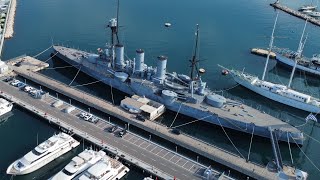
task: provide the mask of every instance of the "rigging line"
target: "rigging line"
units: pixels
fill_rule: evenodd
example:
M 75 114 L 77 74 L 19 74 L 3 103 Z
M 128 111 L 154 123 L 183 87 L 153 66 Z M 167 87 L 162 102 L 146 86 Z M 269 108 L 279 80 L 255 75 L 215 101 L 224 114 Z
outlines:
M 276 76 L 281 84 L 283 85 L 284 84 L 279 77 L 277 68 L 275 68 L 276 74 Z
M 54 57 L 59 53 L 57 51 L 56 53 L 45 61 L 43 62 L 45 63 Z
M 186 125 L 199 121 L 209 117 L 213 115 L 209 115 L 204 117 L 203 117 L 199 119 L 197 119 L 193 121 L 179 125 L 172 127 L 171 126 L 172 129 Z
M 32 57 L 35 58 L 48 50 L 52 47 L 54 46 L 52 45 L 46 49 L 38 54 Z
M 96 81 L 95 81 L 88 83 L 78 85 L 70 86 L 71 87 L 76 87 L 85 86 L 97 83 L 102 81 L 103 80 L 98 80 Z
M 290 155 L 291 161 L 291 165 L 293 165 L 294 164 L 291 150 L 291 146 L 289 140 L 289 132 L 287 132 L 287 136 L 288 144 Z
M 296 128 L 301 127 L 307 124 L 307 122 L 306 122 L 302 124 L 297 126 L 293 126 Z
M 175 121 L 180 111 L 181 107 L 183 103 L 182 101 L 177 112 L 173 121 L 170 126 L 170 128 L 171 128 Z
M 303 135 L 305 135 L 317 142 L 320 143 L 320 141 L 307 134 L 303 133 Z
M 320 172 L 320 170 L 313 162 L 305 153 L 301 148 L 296 142 L 294 138 L 293 138 L 291 134 L 290 135 L 291 137 L 294 141 L 300 150 L 306 157 L 315 168 Z
M 235 88 L 241 84 L 239 84 L 237 82 L 237 84 L 229 88 L 225 89 L 224 89 L 213 91 L 210 92 L 219 92 L 228 91 Z
M 252 145 L 253 138 L 254 132 L 254 127 L 256 126 L 253 126 L 253 129 L 250 143 L 248 155 L 247 161 L 249 161 L 250 154 Z
M 229 140 L 233 146 L 244 160 L 245 158 L 244 157 L 237 148 L 234 144 L 230 138 L 221 124 L 220 119 L 219 121 L 219 117 L 217 117 L 217 119 L 222 129 Z
M 79 73 L 81 69 L 81 65 L 73 79 L 69 84 L 68 86 L 70 86 L 74 81 Z

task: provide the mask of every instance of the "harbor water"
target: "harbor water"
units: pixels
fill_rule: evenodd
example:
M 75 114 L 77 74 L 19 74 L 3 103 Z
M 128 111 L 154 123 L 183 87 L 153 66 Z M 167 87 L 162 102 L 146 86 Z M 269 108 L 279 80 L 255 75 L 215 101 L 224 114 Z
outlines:
M 168 56 L 167 71 L 189 74 L 190 66 L 189 61 L 191 57 L 194 44 L 194 35 L 196 24 L 200 24 L 200 67 L 206 68 L 206 74 L 202 77 L 212 90 L 229 89 L 222 92 L 225 96 L 237 99 L 287 121 L 294 126 L 303 125 L 298 128 L 305 133 L 307 137 L 304 146 L 300 148 L 296 146 L 291 146 L 294 166 L 308 172 L 310 179 L 316 179 L 320 173 L 320 155 L 317 151 L 320 147 L 320 130 L 319 125 L 312 122 L 306 124 L 304 119 L 308 113 L 290 108 L 257 95 L 235 84 L 231 77 L 221 75 L 221 70 L 217 64 L 246 71 L 261 76 L 266 58 L 250 54 L 250 49 L 254 47 L 260 47 L 264 48 L 268 46 L 276 12 L 269 4 L 274 1 L 237 0 L 228 0 L 220 1 L 202 0 L 196 1 L 186 0 L 182 1 L 158 0 L 154 1 L 142 0 L 129 1 L 123 0 L 120 3 L 120 14 L 119 18 L 121 42 L 125 45 L 125 52 L 128 57 L 133 58 L 138 47 L 145 50 L 145 63 L 156 66 L 156 56 L 163 55 Z M 116 0 L 86 0 L 44 0 L 40 1 L 32 0 L 18 0 L 17 5 L 14 32 L 13 38 L 5 41 L 4 47 L 1 59 L 6 60 L 23 54 L 36 55 L 54 43 L 94 52 L 109 40 L 110 34 L 106 27 L 109 19 L 116 16 Z M 0 140 L 2 144 L 0 152 L 0 179 L 9 179 L 13 177 L 4 174 L 8 165 L 35 147 L 38 139 L 40 143 L 59 130 L 30 113 L 15 106 L 11 114 L 0 123 Z M 296 51 L 303 28 L 304 21 L 280 11 L 274 44 L 278 47 L 286 47 Z M 203 140 L 236 153 L 238 153 L 228 139 L 221 127 L 198 121 L 181 127 L 182 131 Z M 254 137 L 249 160 L 259 163 L 266 164 L 273 159 L 272 147 L 269 139 Z M 41 179 L 49 177 L 63 167 L 76 154 L 82 150 L 82 145 L 75 152 L 71 152 L 36 172 L 26 176 L 14 177 L 12 179 Z M 319 98 L 320 94 L 319 87 L 320 83 L 318 78 L 306 76 L 302 73 L 297 72 L 292 83 L 293 88 L 307 93 Z M 308 36 L 303 55 L 310 57 L 316 53 L 320 53 L 320 27 L 308 23 L 307 31 Z M 228 134 L 235 145 L 246 158 L 248 155 L 251 135 L 229 130 Z M 57 68 L 41 71 L 46 75 L 69 84 L 78 72 L 72 68 Z M 289 82 L 290 70 L 277 65 L 267 73 L 268 80 L 285 84 Z M 83 86 L 79 88 L 111 101 L 110 87 L 97 83 L 89 86 Z M 37 58 L 49 62 L 52 67 L 61 67 L 67 66 L 56 58 L 50 59 L 50 51 L 46 51 Z M 280 147 L 285 164 L 291 164 L 290 151 L 287 143 L 281 143 Z M 169 112 L 156 121 L 170 127 L 176 113 Z M 96 81 L 84 74 L 80 73 L 75 80 L 72 85 L 82 84 Z M 294 1 L 284 0 L 280 2 L 295 9 L 310 1 Z M 141 179 L 145 176 L 140 169 L 132 169 L 129 174 L 128 179 Z M 179 115 L 173 126 L 192 121 L 193 119 Z M 126 95 L 115 91 L 116 102 Z M 165 22 L 172 23 L 171 27 L 164 27 Z M 209 163 L 201 156 L 200 161 L 204 163 Z M 190 158 L 195 158 L 194 154 L 190 154 Z M 169 148 L 173 145 L 166 144 Z

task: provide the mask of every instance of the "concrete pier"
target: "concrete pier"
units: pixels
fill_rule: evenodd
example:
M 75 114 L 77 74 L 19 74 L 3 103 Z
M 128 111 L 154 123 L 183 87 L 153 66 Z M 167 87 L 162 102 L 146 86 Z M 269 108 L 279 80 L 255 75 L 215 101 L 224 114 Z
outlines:
M 315 25 L 320 26 L 320 20 L 303 13 L 300 12 L 292 9 L 286 6 L 282 5 L 279 3 L 271 3 L 273 4 L 269 4 L 273 7 L 277 9 L 279 9 L 287 13 L 302 19 L 307 20 L 307 18 L 309 22 Z
M 11 38 L 13 37 L 14 29 L 14 21 L 15 17 L 16 5 L 17 4 L 16 0 L 11 0 L 8 11 L 7 15 L 6 26 L 4 33 L 4 38 L 6 39 Z
M 117 137 L 118 131 L 111 133 L 104 131 L 112 126 L 113 125 L 106 120 L 100 119 L 99 123 L 95 124 L 85 121 L 79 118 L 79 114 L 84 111 L 77 109 L 73 111 L 69 114 L 62 111 L 70 105 L 66 103 L 58 107 L 53 107 L 52 103 L 58 100 L 50 95 L 41 100 L 36 99 L 17 88 L 12 86 L 8 83 L 2 81 L 3 77 L 0 82 L 0 96 L 5 98 L 45 119 L 50 123 L 61 127 L 65 130 L 75 134 L 80 137 L 89 141 L 124 160 L 131 164 L 135 165 L 156 176 L 163 179 L 173 179 L 174 176 L 178 179 L 202 179 L 202 174 L 206 167 L 179 154 L 141 137 L 129 132 L 122 138 Z
M 256 179 L 276 179 L 277 177 L 275 172 L 271 172 L 264 166 L 256 164 L 241 158 L 237 155 L 217 147 L 213 145 L 183 134 L 177 135 L 171 133 L 168 128 L 165 127 L 150 121 L 143 122 L 135 120 L 135 117 L 121 108 L 113 105 L 105 100 L 96 97 L 80 90 L 69 87 L 69 86 L 34 71 L 31 69 L 36 69 L 39 67 L 27 68 L 20 64 L 19 66 L 13 65 L 10 60 L 8 64 L 15 73 L 23 77 L 41 85 L 78 101 L 96 109 L 106 113 L 123 121 L 163 138 L 168 140 L 178 145 L 210 159 Z M 28 59 L 34 62 L 38 60 L 26 56 L 24 63 L 28 64 L 27 61 Z M 25 99 L 26 97 L 19 95 L 19 99 Z M 44 107 L 40 104 L 35 107 Z M 58 112 L 55 116 L 60 116 Z M 17 58 L 13 61 L 19 61 Z M 36 104 L 40 102 L 32 102 Z M 18 93 L 13 96 L 18 96 Z M 47 112 L 53 112 L 51 110 Z M 1 89 L 3 89 L 1 84 Z

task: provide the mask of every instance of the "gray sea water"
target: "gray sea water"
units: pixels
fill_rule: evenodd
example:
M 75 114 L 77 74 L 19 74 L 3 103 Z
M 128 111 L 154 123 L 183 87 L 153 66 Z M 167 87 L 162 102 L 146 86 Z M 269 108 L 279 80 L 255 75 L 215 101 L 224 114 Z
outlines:
M 229 77 L 222 76 L 217 64 L 240 69 L 261 76 L 265 58 L 250 54 L 250 48 L 268 46 L 273 23 L 277 12 L 268 4 L 274 1 L 234 0 L 215 1 L 209 0 L 178 0 L 174 1 L 166 0 L 121 0 L 120 5 L 120 38 L 125 47 L 125 53 L 130 57 L 134 57 L 135 48 L 143 48 L 146 52 L 146 63 L 156 65 L 156 56 L 161 55 L 169 56 L 167 70 L 182 73 L 189 73 L 189 62 L 194 44 L 194 33 L 196 24 L 200 24 L 200 66 L 206 68 L 206 74 L 203 78 L 211 89 L 222 89 L 235 86 L 235 82 Z M 41 0 L 18 0 L 13 38 L 5 41 L 2 58 L 6 60 L 23 54 L 34 55 L 49 47 L 53 42 L 94 52 L 98 48 L 104 46 L 110 35 L 106 27 L 108 20 L 116 15 L 116 0 L 103 0 Z M 0 124 L 0 179 L 11 179 L 4 173 L 7 166 L 16 159 L 22 156 L 36 145 L 36 139 L 37 133 L 42 141 L 49 137 L 58 130 L 22 109 L 15 107 L 12 116 Z M 304 153 L 297 147 L 292 147 L 294 166 L 309 172 L 309 179 L 318 179 L 320 163 L 319 145 L 320 135 L 319 125 L 309 123 L 299 128 L 304 132 L 315 139 L 307 138 L 305 145 L 301 148 Z M 279 115 L 293 125 L 302 125 L 308 113 L 290 108 L 261 97 L 241 87 L 237 87 L 224 93 L 226 96 L 243 100 L 247 104 L 260 108 L 266 112 L 275 115 Z M 280 11 L 278 23 L 275 34 L 276 38 L 274 44 L 279 47 L 287 47 L 293 50 L 297 49 L 304 21 Z M 180 128 L 185 132 L 231 151 L 236 152 L 220 127 L 201 122 L 197 122 Z M 271 144 L 268 139 L 254 138 L 251 153 L 250 159 L 256 162 L 266 164 L 273 158 Z M 48 177 L 63 167 L 76 152 L 72 152 L 46 167 L 28 176 L 14 177 L 14 179 L 42 179 Z M 293 88 L 300 90 L 319 97 L 319 79 L 296 73 L 293 83 Z M 311 56 L 315 53 L 320 53 L 320 28 L 309 23 L 307 28 L 308 38 L 304 51 L 304 56 Z M 68 68 L 42 71 L 47 75 L 67 83 L 71 82 L 77 71 L 73 69 Z M 247 155 L 250 141 L 250 136 L 231 131 L 227 132 L 242 154 Z M 290 70 L 278 66 L 267 74 L 269 80 L 286 84 L 290 75 Z M 110 89 L 101 83 L 80 88 L 110 100 Z M 291 163 L 288 145 L 283 142 L 280 147 L 285 163 Z M 281 2 L 293 8 L 297 8 L 305 3 L 310 3 L 310 1 L 295 1 L 283 0 Z M 80 74 L 73 84 L 81 84 L 94 81 L 84 74 Z M 133 169 L 127 179 L 141 179 L 144 175 L 141 170 Z M 167 125 L 171 124 L 175 114 L 169 113 L 158 120 Z M 175 126 L 192 120 L 188 117 L 178 116 Z M 50 58 L 50 50 L 37 57 L 44 61 Z M 47 61 L 54 66 L 64 66 L 58 59 Z M 169 22 L 173 25 L 169 28 L 163 27 L 165 22 Z M 121 93 L 116 93 L 118 100 L 125 96 Z M 208 163 L 204 158 L 199 160 Z M 188 154 L 193 158 L 194 154 Z

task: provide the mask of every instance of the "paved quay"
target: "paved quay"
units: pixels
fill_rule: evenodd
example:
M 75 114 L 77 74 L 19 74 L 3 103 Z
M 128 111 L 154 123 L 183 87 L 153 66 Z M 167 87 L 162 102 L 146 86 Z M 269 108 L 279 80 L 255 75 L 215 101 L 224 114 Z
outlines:
M 14 71 L 14 72 L 23 77 L 64 95 L 76 100 L 87 105 L 124 121 L 128 123 L 165 139 L 194 152 L 226 166 L 256 179 L 276 179 L 276 172 L 271 172 L 264 166 L 247 161 L 239 156 L 222 149 L 215 146 L 183 134 L 178 136 L 171 133 L 169 129 L 165 127 L 150 121 L 143 122 L 135 120 L 135 117 L 121 108 L 113 105 L 110 103 L 104 100 L 91 95 L 77 89 L 72 88 L 64 84 L 39 73 L 28 70 L 20 66 L 18 67 L 11 64 L 10 66 Z M 26 60 L 32 58 L 27 56 Z
M 316 18 L 310 16 L 301 12 L 294 10 L 286 6 L 282 5 L 278 2 L 279 3 L 275 2 L 277 3 L 273 3 L 269 5 L 277 9 L 279 9 L 287 13 L 302 19 L 307 20 L 311 23 L 315 25 L 320 26 L 320 20 Z
M 4 33 L 4 37 L 5 39 L 12 38 L 14 33 L 14 21 L 15 17 L 16 5 L 17 4 L 16 0 L 10 0 L 9 8 L 8 10 L 6 22 L 6 25 Z
M 178 179 L 202 179 L 201 176 L 205 168 L 204 166 L 176 153 L 169 150 L 157 144 L 129 132 L 122 138 L 116 136 L 119 130 L 114 133 L 105 132 L 105 129 L 113 126 L 106 121 L 99 121 L 99 123 L 95 124 L 84 121 L 77 116 L 82 112 L 78 109 L 69 114 L 62 111 L 70 105 L 66 104 L 58 108 L 52 107 L 52 103 L 56 101 L 53 97 L 49 96 L 42 100 L 36 99 L 24 92 L 2 81 L 0 83 L 1 96 L 14 102 L 18 105 L 31 111 L 42 117 L 50 122 L 62 127 L 91 142 L 109 151 L 123 159 L 149 172 L 154 175 L 164 179 L 173 179 L 174 176 Z

